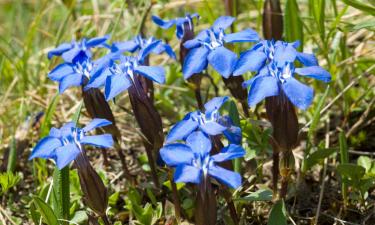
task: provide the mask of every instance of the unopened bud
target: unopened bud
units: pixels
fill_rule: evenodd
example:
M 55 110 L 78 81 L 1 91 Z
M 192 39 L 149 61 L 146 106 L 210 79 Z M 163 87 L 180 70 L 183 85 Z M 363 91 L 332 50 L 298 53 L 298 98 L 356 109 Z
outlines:
M 103 182 L 100 177 L 94 169 L 89 162 L 87 157 L 84 152 L 80 153 L 75 160 L 77 166 L 81 189 L 84 195 L 84 203 L 90 208 L 97 214 L 102 217 L 105 216 L 108 203 L 108 197 L 107 190 Z

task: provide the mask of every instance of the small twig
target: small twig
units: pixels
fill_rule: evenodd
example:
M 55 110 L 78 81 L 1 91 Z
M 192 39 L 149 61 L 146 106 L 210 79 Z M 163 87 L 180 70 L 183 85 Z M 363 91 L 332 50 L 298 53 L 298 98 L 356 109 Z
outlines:
M 14 222 L 4 209 L 0 206 L 0 210 L 1 212 L 13 225 L 17 225 L 18 224 Z M 4 224 L 6 224 L 5 222 Z
M 367 108 L 356 123 L 352 126 L 346 134 L 346 138 L 350 137 L 353 133 L 355 133 L 362 124 L 366 122 L 366 119 L 371 111 L 373 106 L 375 102 L 375 98 L 374 97 L 368 105 Z
M 360 225 L 360 224 L 349 222 L 335 217 L 328 214 L 322 212 L 321 214 L 334 220 L 336 221 L 334 222 L 339 222 L 344 225 L 348 224 L 349 225 Z
M 316 214 L 316 216 L 314 222 L 315 225 L 318 225 L 319 218 L 320 214 L 321 208 L 324 192 L 325 187 L 325 183 L 327 171 L 328 158 L 326 158 L 325 157 L 323 166 L 322 183 L 319 198 Z M 330 138 L 329 133 L 329 123 L 330 125 L 329 117 L 328 117 L 326 125 L 326 131 L 325 144 L 325 148 L 329 149 L 329 142 Z
M 357 83 L 357 81 L 361 79 L 364 75 L 365 76 L 369 75 L 370 71 L 375 68 L 375 65 L 372 65 L 363 73 L 351 81 L 337 96 L 320 111 L 320 115 L 323 115 L 338 99 L 343 96 L 343 94 L 347 92 L 353 85 Z M 300 130 L 303 130 L 310 126 L 310 125 L 312 122 L 312 120 L 311 120 Z

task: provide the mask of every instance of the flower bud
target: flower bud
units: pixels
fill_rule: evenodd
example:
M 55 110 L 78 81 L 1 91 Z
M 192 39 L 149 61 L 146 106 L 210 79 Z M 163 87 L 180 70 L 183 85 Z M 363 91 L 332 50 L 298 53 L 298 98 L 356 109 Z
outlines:
M 267 39 L 271 39 L 280 40 L 282 39 L 283 27 L 283 18 L 281 9 L 280 2 L 279 0 L 266 0 L 264 4 L 263 15 L 263 30 L 264 38 Z
M 283 92 L 279 96 L 267 97 L 266 100 L 266 111 L 268 118 L 271 123 L 273 127 L 273 137 L 276 145 L 279 151 L 291 151 L 298 143 L 298 121 L 295 109 L 291 102 L 290 102 Z
M 79 154 L 75 160 L 80 181 L 81 189 L 84 195 L 84 203 L 96 213 L 101 217 L 105 216 L 108 203 L 108 197 L 107 190 L 103 182 L 100 177 L 94 169 L 89 162 L 87 157 L 83 151 Z

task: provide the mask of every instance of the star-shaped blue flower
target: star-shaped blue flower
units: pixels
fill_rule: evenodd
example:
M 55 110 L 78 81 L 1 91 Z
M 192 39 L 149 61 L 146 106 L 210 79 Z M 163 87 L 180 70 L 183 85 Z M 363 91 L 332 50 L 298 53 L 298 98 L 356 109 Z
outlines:
M 164 29 L 168 29 L 172 27 L 174 25 L 176 25 L 176 35 L 178 39 L 181 39 L 183 37 L 184 33 L 184 24 L 187 23 L 189 24 L 190 30 L 192 30 L 193 24 L 193 18 L 195 18 L 195 17 L 199 19 L 199 15 L 196 13 L 192 14 L 186 14 L 186 16 L 184 17 L 180 17 L 173 19 L 166 21 L 168 20 L 163 20 L 157 16 L 153 15 L 152 18 L 153 22 L 159 26 Z
M 110 59 L 108 64 L 102 70 L 91 77 L 90 82 L 86 85 L 85 90 L 92 88 L 99 88 L 103 86 L 105 87 L 105 92 L 104 90 L 106 100 L 108 101 L 112 99 L 122 92 L 126 91 L 128 88 L 134 84 L 134 76 L 140 75 L 158 83 L 165 83 L 165 71 L 163 67 L 159 66 L 145 66 L 140 63 L 138 58 L 131 56 L 124 56 L 120 55 L 118 60 Z
M 306 66 L 319 66 L 316 57 L 312 54 L 298 52 L 297 49 L 300 43 L 298 42 L 289 43 L 282 41 L 266 40 L 262 40 L 251 48 L 250 50 L 241 53 L 240 57 L 236 64 L 233 75 L 239 75 L 243 74 L 248 71 L 255 72 L 259 72 L 259 70 L 269 62 L 273 61 L 277 63 L 278 66 L 283 66 L 287 62 L 293 62 L 297 60 Z
M 51 71 L 48 75 L 50 79 L 59 83 L 59 94 L 63 93 L 67 88 L 74 86 L 81 86 L 86 78 L 87 82 L 91 77 L 94 72 L 95 74 L 95 69 L 93 69 L 97 66 L 93 63 L 89 57 L 84 60 L 76 61 L 73 63 L 69 63 L 67 62 L 60 64 Z
M 237 63 L 234 74 L 240 75 L 248 71 L 253 71 L 258 73 L 253 78 L 243 83 L 243 87 L 250 87 L 248 98 L 248 104 L 252 107 L 267 97 L 276 96 L 285 94 L 288 99 L 297 107 L 303 110 L 307 109 L 311 104 L 313 100 L 313 89 L 299 82 L 294 76 L 296 73 L 302 76 L 310 77 L 324 82 L 328 82 L 332 79 L 328 71 L 319 66 L 317 60 L 313 54 L 301 53 L 296 50 L 300 42 L 289 43 L 281 41 L 274 41 L 264 40 L 255 45 L 253 48 L 241 54 L 240 58 Z M 296 60 L 307 67 L 295 68 L 294 63 Z
M 169 144 L 165 145 L 160 151 L 161 159 L 169 166 L 176 167 L 174 178 L 175 182 L 193 183 L 198 184 L 210 176 L 232 188 L 238 188 L 241 184 L 241 176 L 237 173 L 223 168 L 217 165 L 218 163 L 245 156 L 245 150 L 240 145 L 231 144 L 221 150 L 221 152 L 215 155 L 211 156 L 210 153 L 212 146 L 210 139 L 207 135 L 200 131 L 196 131 L 189 135 L 186 140 L 186 144 L 179 143 Z
M 93 119 L 88 125 L 83 128 L 78 128 L 75 123 L 71 122 L 67 123 L 59 129 L 55 128 L 51 128 L 49 135 L 40 140 L 34 148 L 29 159 L 30 160 L 34 158 L 46 158 L 54 159 L 59 169 L 63 168 L 76 158 L 78 154 L 82 151 L 82 145 L 91 145 L 100 147 L 109 148 L 113 146 L 113 140 L 112 135 L 108 134 L 104 134 L 98 135 L 88 136 L 87 133 L 97 128 L 110 125 L 112 123 L 110 121 L 103 119 Z
M 104 46 L 105 42 L 109 39 L 108 35 L 101 37 L 97 37 L 89 39 L 83 39 L 79 42 L 73 41 L 70 43 L 64 43 L 60 45 L 56 48 L 48 52 L 48 58 L 50 59 L 54 56 L 62 56 L 65 62 L 70 63 L 72 63 L 77 60 L 81 62 L 81 59 L 85 60 L 87 58 L 91 58 L 92 55 L 91 48 L 97 47 Z
M 215 97 L 209 101 L 204 105 L 205 111 L 203 112 L 199 111 L 195 111 L 187 114 L 183 119 L 183 120 L 174 125 L 169 133 L 166 138 L 166 142 L 169 143 L 179 140 L 183 140 L 193 132 L 199 130 L 207 134 L 212 136 L 222 134 L 224 134 L 231 143 L 240 144 L 242 139 L 241 128 L 234 126 L 232 122 L 229 117 L 225 117 L 220 115 L 219 111 L 221 107 L 229 98 L 227 97 Z
M 198 73 L 206 69 L 208 64 L 209 64 L 220 74 L 225 78 L 228 78 L 232 73 L 237 61 L 237 55 L 223 45 L 226 43 L 245 42 L 253 42 L 259 40 L 258 34 L 252 29 L 246 29 L 237 33 L 227 34 L 224 31 L 234 22 L 235 18 L 228 16 L 223 16 L 218 18 L 210 28 L 202 31 L 193 39 L 185 42 L 184 46 L 190 50 L 184 62 L 183 69 L 184 78 L 186 79 L 196 73 Z
M 112 44 L 111 49 L 112 52 L 120 51 L 121 52 L 129 52 L 133 53 L 137 51 L 141 50 L 154 43 L 154 42 L 158 42 L 158 44 L 153 48 L 152 53 L 156 54 L 160 54 L 164 52 L 166 52 L 171 58 L 176 59 L 176 56 L 171 46 L 161 41 L 156 39 L 153 37 L 147 38 L 149 39 L 142 38 L 142 35 L 138 35 L 129 41 L 120 42 L 116 42 Z
M 331 78 L 330 73 L 318 66 L 314 66 L 299 68 L 295 68 L 293 63 L 289 62 L 285 62 L 284 65 L 280 66 L 275 61 L 262 68 L 260 72 L 253 78 L 243 83 L 244 87 L 250 87 L 248 98 L 248 103 L 250 107 L 254 106 L 266 97 L 277 96 L 284 93 L 289 100 L 297 107 L 305 111 L 311 104 L 313 100 L 313 89 L 310 87 L 305 85 L 294 78 L 294 74 L 296 73 L 300 75 L 317 79 L 325 82 L 329 82 Z

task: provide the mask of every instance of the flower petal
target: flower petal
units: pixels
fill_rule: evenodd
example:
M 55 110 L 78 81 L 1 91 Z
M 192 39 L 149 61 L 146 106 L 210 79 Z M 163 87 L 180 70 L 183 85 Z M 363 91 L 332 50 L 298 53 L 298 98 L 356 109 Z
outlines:
M 211 66 L 220 74 L 225 78 L 228 78 L 233 71 L 234 68 L 236 64 L 237 59 L 237 55 L 233 52 L 229 50 L 222 46 L 215 49 L 210 52 L 207 58 Z
M 221 29 L 225 30 L 227 28 L 232 25 L 232 24 L 235 20 L 235 18 L 230 16 L 222 16 L 217 19 L 216 20 L 212 26 L 212 28 L 216 31 L 220 30 Z
M 223 132 L 224 136 L 228 139 L 229 143 L 238 144 L 238 145 L 241 144 L 242 140 L 242 135 L 241 128 L 236 126 L 230 126 Z
M 193 183 L 198 184 L 201 182 L 202 172 L 202 171 L 195 167 L 183 164 L 178 166 L 177 166 L 176 170 L 174 174 L 174 181 L 177 183 L 181 182 L 184 183 Z
M 106 35 L 102 37 L 97 37 L 89 39 L 86 43 L 86 47 L 90 48 L 95 47 L 101 44 L 103 44 L 111 37 L 108 35 Z
M 211 156 L 212 159 L 216 162 L 221 162 L 231 160 L 237 158 L 243 157 L 245 154 L 245 150 L 240 146 L 235 144 L 231 144 L 222 149 L 221 153 Z
M 188 40 L 185 42 L 184 42 L 183 46 L 188 49 L 190 49 L 194 48 L 199 47 L 201 46 L 201 42 L 196 38 L 190 40 Z
M 244 30 L 239 32 L 228 34 L 224 36 L 224 40 L 226 43 L 243 42 L 254 42 L 259 40 L 259 36 L 258 36 L 257 32 L 251 29 L 246 29 Z
M 161 41 L 159 40 L 157 40 L 153 42 L 144 47 L 139 51 L 138 56 L 138 60 L 142 62 L 151 52 L 152 54 L 153 49 L 157 47 L 160 43 Z
M 228 100 L 229 100 L 229 98 L 228 96 L 225 96 L 221 97 L 215 97 L 211 99 L 211 100 L 206 103 L 205 103 L 204 107 L 206 112 L 211 112 L 215 110 L 220 109 L 223 104 Z
M 295 78 L 291 77 L 292 78 L 287 79 L 285 83 L 282 84 L 282 88 L 284 92 L 288 98 L 294 105 L 303 110 L 307 109 L 311 104 L 313 99 L 313 89 L 301 83 L 297 80 Z
M 55 154 L 56 152 L 56 162 L 57 166 L 60 170 L 63 168 L 76 158 L 80 151 L 76 144 L 75 143 L 71 143 L 63 146 L 56 149 Z
M 112 73 L 109 68 L 104 68 L 106 69 L 96 71 L 91 77 L 89 83 L 84 87 L 84 91 L 86 91 L 91 88 L 99 88 L 105 85 L 107 77 L 111 76 L 112 74 Z
M 209 50 L 206 48 L 202 46 L 202 47 L 195 48 L 190 50 L 187 55 L 184 61 L 183 67 L 183 71 L 184 79 L 187 79 L 194 74 L 202 72 L 207 66 L 207 55 L 209 54 Z
M 255 78 L 251 84 L 251 87 L 249 91 L 248 99 L 248 103 L 250 107 L 254 107 L 254 106 L 265 98 L 267 97 L 280 95 L 279 94 L 278 80 L 275 78 L 271 76 L 258 76 L 260 77 L 255 77 Z
M 209 153 L 212 147 L 211 141 L 207 135 L 200 131 L 195 131 L 188 136 L 186 140 L 186 144 L 191 148 L 194 153 L 197 153 L 201 155 L 202 156 L 204 156 Z
M 200 126 L 200 127 L 203 131 L 209 135 L 213 135 L 211 136 L 222 134 L 227 128 L 214 121 L 209 121 L 211 122 L 207 122 L 201 125 Z
M 297 51 L 292 45 L 288 44 L 286 46 L 282 44 L 275 46 L 274 60 L 277 64 L 277 66 L 283 67 L 284 66 L 286 62 L 294 62 L 296 58 L 297 54 Z
M 132 84 L 127 77 L 126 78 L 124 74 L 115 74 L 117 75 L 112 75 L 107 77 L 105 87 L 105 97 L 107 101 L 111 100 L 112 99 L 122 92 L 128 89 Z
M 63 54 L 65 52 L 71 49 L 72 48 L 72 44 L 70 43 L 63 43 L 56 48 L 48 52 L 48 59 L 50 59 L 54 56 L 59 56 Z
M 52 127 L 49 133 L 49 136 L 57 138 L 60 138 L 61 137 L 61 133 L 60 130 L 54 127 Z
M 48 75 L 49 78 L 54 81 L 59 81 L 64 77 L 70 74 L 71 74 L 75 73 L 74 69 L 74 65 L 70 63 L 62 63 L 55 67 Z
M 242 181 L 241 175 L 237 173 L 223 168 L 215 165 L 211 165 L 208 170 L 208 174 L 213 177 L 219 181 L 232 188 L 237 188 L 241 185 Z
M 137 73 L 138 73 L 147 78 L 158 83 L 165 83 L 165 71 L 163 67 L 159 66 L 138 66 L 133 70 Z
M 99 147 L 107 148 L 111 148 L 112 147 L 114 142 L 113 139 L 112 135 L 108 134 L 102 134 L 100 135 L 86 136 L 81 139 L 81 143 L 84 144 L 91 145 Z
M 67 76 L 66 76 L 60 81 L 59 88 L 59 92 L 60 94 L 64 92 L 67 88 L 74 86 L 80 86 L 82 83 L 82 75 L 80 74 L 74 73 L 76 74 L 71 74 Z
M 95 129 L 99 127 L 107 126 L 112 124 L 113 123 L 105 119 L 98 118 L 94 118 L 90 123 L 86 125 L 83 129 L 84 132 L 88 132 Z
M 48 136 L 40 140 L 34 148 L 29 158 L 29 160 L 30 160 L 37 157 L 40 158 L 52 158 L 54 154 L 54 150 L 59 147 L 62 146 L 60 139 L 53 137 Z
M 240 55 L 240 57 L 236 64 L 233 74 L 235 76 L 241 75 L 249 71 L 253 72 L 258 71 L 259 71 L 262 66 L 264 66 L 265 63 L 267 59 L 267 57 L 263 51 L 254 50 L 250 50 Z
M 175 20 L 172 20 L 174 19 L 167 21 L 168 20 L 163 20 L 159 17 L 154 15 L 152 17 L 152 21 L 159 26 L 164 29 L 168 29 L 169 28 L 175 24 Z
M 67 51 L 66 51 L 62 54 L 62 58 L 63 58 L 65 62 L 73 63 L 73 61 L 82 51 L 78 46 L 74 46 L 74 47 Z
M 173 142 L 177 140 L 182 140 L 184 139 L 198 127 L 198 123 L 197 122 L 190 119 L 185 119 L 187 120 L 183 120 L 174 125 L 168 134 L 166 138 L 166 142 L 169 143 Z
M 194 153 L 193 153 L 191 148 L 184 144 L 179 143 L 176 143 L 172 144 L 168 144 L 164 146 L 164 147 L 160 149 L 160 155 L 164 162 L 169 166 L 176 166 L 180 164 L 191 164 L 193 159 L 194 159 Z
M 318 62 L 314 54 L 305 53 L 297 52 L 297 60 L 301 62 L 303 65 L 308 66 L 318 66 Z
M 331 77 L 330 73 L 321 67 L 319 66 L 309 66 L 311 67 L 296 68 L 295 71 L 298 74 L 304 76 L 310 77 L 315 79 L 320 80 L 324 82 L 329 82 L 331 81 Z
M 133 53 L 134 52 L 140 47 L 138 43 L 133 40 L 129 40 L 131 41 L 117 42 L 113 43 L 111 47 L 111 51 L 129 52 Z

